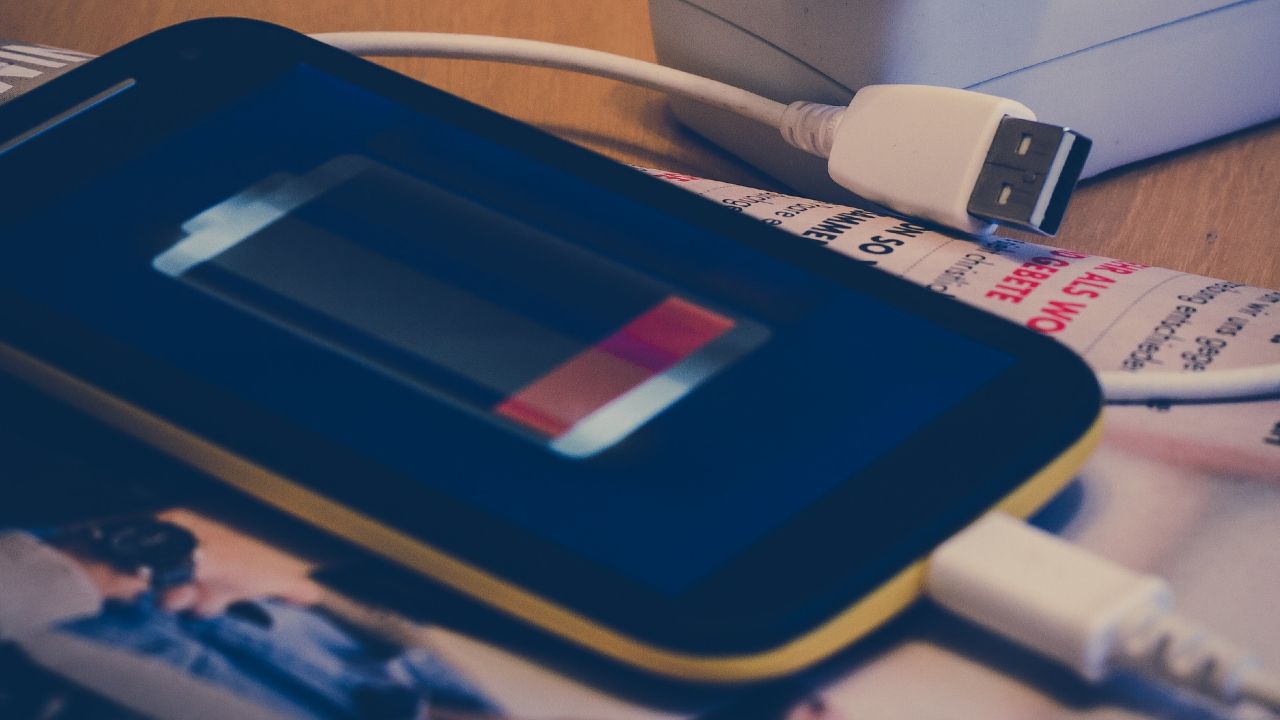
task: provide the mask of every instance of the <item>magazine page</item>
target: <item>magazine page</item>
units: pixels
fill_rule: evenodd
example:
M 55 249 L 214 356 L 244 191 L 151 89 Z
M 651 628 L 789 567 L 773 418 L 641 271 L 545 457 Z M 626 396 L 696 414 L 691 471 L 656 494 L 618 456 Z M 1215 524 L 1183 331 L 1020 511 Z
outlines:
M 1280 291 L 1001 237 L 978 240 L 944 234 L 887 214 L 657 170 L 645 171 L 707 199 L 863 262 L 1062 341 L 1099 371 L 1199 373 L 1280 361 Z M 1169 580 L 1183 612 L 1256 651 L 1264 666 L 1280 667 L 1280 623 L 1275 622 L 1274 600 L 1280 589 L 1280 465 L 1280 399 L 1224 403 L 1108 405 L 1103 417 L 1104 440 L 1081 477 L 1037 518 L 1041 524 L 1102 555 Z M 849 717 L 902 718 L 1152 717 L 1188 714 L 1211 716 L 1213 709 L 1124 676 L 1099 688 L 1087 686 L 1066 671 L 926 606 L 881 632 L 853 670 L 824 693 L 829 705 Z M 1009 422 L 1054 410 L 1029 397 L 1023 407 L 1009 408 Z M 1000 428 L 993 428 L 991 444 L 974 452 L 999 452 Z

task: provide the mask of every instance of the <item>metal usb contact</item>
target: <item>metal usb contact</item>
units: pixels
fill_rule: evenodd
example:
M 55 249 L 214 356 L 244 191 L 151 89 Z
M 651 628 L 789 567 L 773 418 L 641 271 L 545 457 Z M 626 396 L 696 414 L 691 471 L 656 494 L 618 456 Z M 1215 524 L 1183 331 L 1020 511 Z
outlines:
M 968 213 L 981 218 L 1051 236 L 1057 231 L 1092 144 L 1090 139 L 1069 128 L 1007 116 L 1000 123 L 968 203 Z

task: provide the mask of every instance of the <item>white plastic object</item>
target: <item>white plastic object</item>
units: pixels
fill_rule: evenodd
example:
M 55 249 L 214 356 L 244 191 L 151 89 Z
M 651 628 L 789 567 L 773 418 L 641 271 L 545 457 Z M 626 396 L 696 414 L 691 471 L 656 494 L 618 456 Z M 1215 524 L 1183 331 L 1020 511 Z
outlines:
M 1094 683 L 1123 668 L 1230 705 L 1246 699 L 1280 713 L 1280 678 L 1262 671 L 1256 658 L 1244 648 L 1173 611 L 1173 593 L 1163 579 L 1135 572 L 1002 513 L 989 513 L 941 545 L 929 558 L 925 584 L 927 596 L 952 612 L 1069 667 Z
M 1157 578 L 1140 575 L 1006 515 L 992 512 L 944 544 L 930 558 L 926 583 L 928 596 L 951 611 L 1071 667 L 1087 679 L 1098 681 L 1106 674 L 1110 640 L 1129 616 L 1144 606 L 1171 607 L 1173 597 L 1167 585 Z
M 915 85 L 876 85 L 863 88 L 852 100 L 835 130 L 827 169 L 834 180 L 857 195 L 903 213 L 976 234 L 990 234 L 996 225 L 969 215 L 967 206 L 1000 121 L 1007 116 L 1035 121 L 1035 115 L 1028 107 L 1010 99 L 949 88 Z

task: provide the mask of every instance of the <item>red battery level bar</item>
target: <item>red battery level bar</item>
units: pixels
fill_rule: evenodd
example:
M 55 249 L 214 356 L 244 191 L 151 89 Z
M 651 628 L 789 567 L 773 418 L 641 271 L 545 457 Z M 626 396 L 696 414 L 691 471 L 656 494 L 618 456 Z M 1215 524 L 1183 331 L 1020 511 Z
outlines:
M 580 352 L 505 399 L 494 408 L 495 413 L 547 439 L 551 448 L 568 456 L 587 456 L 621 439 L 693 389 L 732 358 L 715 356 L 714 344 L 734 331 L 736 321 L 682 298 L 670 296 L 640 315 L 601 341 Z

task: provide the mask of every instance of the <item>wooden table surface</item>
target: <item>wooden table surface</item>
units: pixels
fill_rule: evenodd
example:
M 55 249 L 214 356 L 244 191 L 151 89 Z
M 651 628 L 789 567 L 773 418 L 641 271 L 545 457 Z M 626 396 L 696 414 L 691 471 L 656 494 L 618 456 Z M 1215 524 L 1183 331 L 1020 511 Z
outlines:
M 1275 122 L 1092 180 L 1080 189 L 1055 245 L 1273 288 L 1280 283 L 1280 123 Z M 99 53 L 155 29 L 190 18 L 220 15 L 249 16 L 284 24 L 304 32 L 385 29 L 497 34 L 574 44 L 650 60 L 654 58 L 646 0 L 165 0 L 0 0 L 0 36 Z M 390 67 L 591 148 L 616 159 L 770 189 L 785 188 L 676 124 L 661 94 L 605 80 L 557 71 L 478 62 L 410 59 L 386 61 Z

